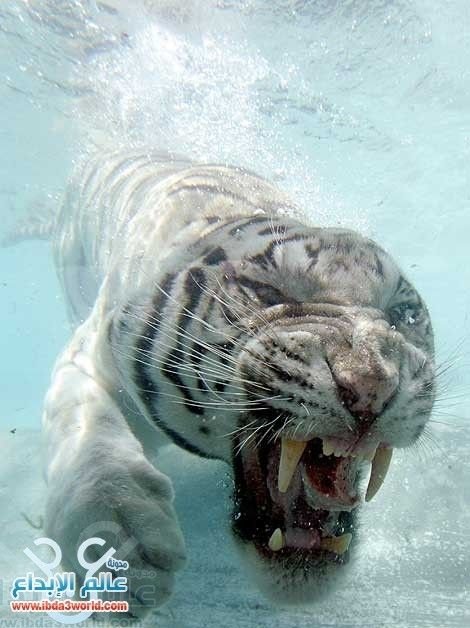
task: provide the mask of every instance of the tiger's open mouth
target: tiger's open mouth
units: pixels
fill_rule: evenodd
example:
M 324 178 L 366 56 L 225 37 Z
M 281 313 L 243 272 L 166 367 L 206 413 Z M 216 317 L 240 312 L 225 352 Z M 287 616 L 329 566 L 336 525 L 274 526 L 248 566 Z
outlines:
M 390 462 L 392 450 L 379 443 L 366 449 L 333 439 L 313 438 L 307 441 L 295 441 L 284 438 L 273 443 L 245 444 L 234 442 L 235 502 L 233 529 L 239 540 L 253 543 L 262 558 L 275 561 L 303 561 L 303 568 L 321 562 L 347 563 L 354 526 L 354 511 L 362 500 L 357 489 L 367 467 L 366 463 L 373 462 L 366 497 L 369 501 L 380 488 Z

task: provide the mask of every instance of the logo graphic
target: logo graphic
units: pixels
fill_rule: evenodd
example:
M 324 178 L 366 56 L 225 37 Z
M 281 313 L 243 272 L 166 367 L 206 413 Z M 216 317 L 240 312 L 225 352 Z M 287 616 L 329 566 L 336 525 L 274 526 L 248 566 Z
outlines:
M 103 569 L 108 568 L 115 572 L 125 571 L 130 567 L 128 562 L 113 558 L 116 551 L 112 546 L 99 559 L 90 564 L 85 557 L 86 550 L 93 545 L 103 546 L 107 542 L 99 537 L 92 537 L 82 542 L 77 551 L 77 561 L 87 571 L 82 585 L 79 589 L 79 599 L 70 599 L 77 598 L 76 574 L 72 572 L 55 572 L 62 559 L 62 551 L 57 542 L 47 537 L 41 537 L 34 541 L 35 546 L 46 545 L 54 551 L 54 558 L 50 563 L 43 562 L 29 547 L 22 550 L 46 577 L 35 576 L 33 572 L 29 572 L 23 577 L 16 577 L 10 590 L 13 600 L 9 602 L 12 612 L 45 612 L 57 622 L 65 624 L 75 624 L 86 620 L 95 612 L 128 612 L 128 602 L 105 600 L 98 597 L 98 593 L 124 593 L 128 590 L 127 577 L 122 575 L 117 576 Z M 21 593 L 38 593 L 41 600 L 19 600 Z

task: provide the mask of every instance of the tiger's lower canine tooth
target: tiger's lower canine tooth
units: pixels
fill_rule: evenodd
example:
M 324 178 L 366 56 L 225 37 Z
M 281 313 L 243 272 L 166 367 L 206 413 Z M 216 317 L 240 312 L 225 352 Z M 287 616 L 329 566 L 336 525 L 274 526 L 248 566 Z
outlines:
M 366 492 L 365 501 L 368 502 L 374 497 L 381 487 L 386 476 L 391 460 L 393 452 L 393 448 L 379 447 L 376 452 L 372 462 L 371 473 L 367 490 Z
M 273 533 L 270 538 L 268 544 L 269 548 L 274 552 L 278 551 L 284 547 L 284 539 L 283 534 L 280 528 L 277 528 Z
M 306 447 L 308 441 L 296 441 L 285 438 L 283 438 L 281 442 L 281 452 L 278 477 L 278 490 L 284 494 L 287 490 L 302 454 Z
M 346 533 L 342 535 L 337 537 L 327 537 L 322 539 L 320 545 L 321 548 L 335 553 L 339 555 L 343 554 L 348 550 L 350 543 L 352 539 L 352 534 Z
M 325 456 L 329 456 L 334 453 L 334 445 L 332 441 L 326 438 L 324 438 L 322 442 L 322 447 L 323 453 Z

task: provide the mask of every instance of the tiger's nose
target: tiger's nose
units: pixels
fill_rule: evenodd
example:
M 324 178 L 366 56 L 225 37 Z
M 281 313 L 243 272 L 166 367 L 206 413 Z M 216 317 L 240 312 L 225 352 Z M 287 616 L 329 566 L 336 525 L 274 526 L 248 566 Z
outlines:
M 380 415 L 397 391 L 399 384 L 400 356 L 400 337 L 389 327 L 388 323 L 380 318 L 374 319 L 367 316 L 360 316 L 356 318 L 346 350 L 336 355 L 332 365 L 331 371 L 337 387 L 337 393 L 341 402 L 355 418 L 370 422 Z
M 397 390 L 399 381 L 398 371 L 394 368 L 382 369 L 378 373 L 366 372 L 359 367 L 353 370 L 333 373 L 339 397 L 342 403 L 355 418 L 362 419 L 373 419 L 380 415 Z

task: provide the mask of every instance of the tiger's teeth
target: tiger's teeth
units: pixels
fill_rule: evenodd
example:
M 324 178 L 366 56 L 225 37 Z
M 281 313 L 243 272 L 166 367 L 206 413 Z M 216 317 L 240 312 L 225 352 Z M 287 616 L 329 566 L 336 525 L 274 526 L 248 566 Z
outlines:
M 381 487 L 385 479 L 391 460 L 393 452 L 393 448 L 389 448 L 381 447 L 383 448 L 378 448 L 372 461 L 372 467 L 369 482 L 366 493 L 365 499 L 366 503 L 374 497 Z
M 327 537 L 321 540 L 320 547 L 329 551 L 331 551 L 339 555 L 343 554 L 348 550 L 350 543 L 352 539 L 352 534 L 346 533 L 337 537 Z
M 322 439 L 323 453 L 326 456 L 332 455 L 335 449 L 334 446 L 334 443 L 330 440 L 326 438 Z
M 284 547 L 284 539 L 283 534 L 280 528 L 277 528 L 273 533 L 270 538 L 268 544 L 270 550 L 274 552 L 278 551 Z
M 377 447 L 373 449 L 366 454 L 363 455 L 363 459 L 364 459 L 370 462 L 373 462 L 374 459 L 376 454 L 377 448 Z
M 287 491 L 299 461 L 307 445 L 307 441 L 296 441 L 285 438 L 283 438 L 281 442 L 281 452 L 278 477 L 278 490 L 283 493 Z

